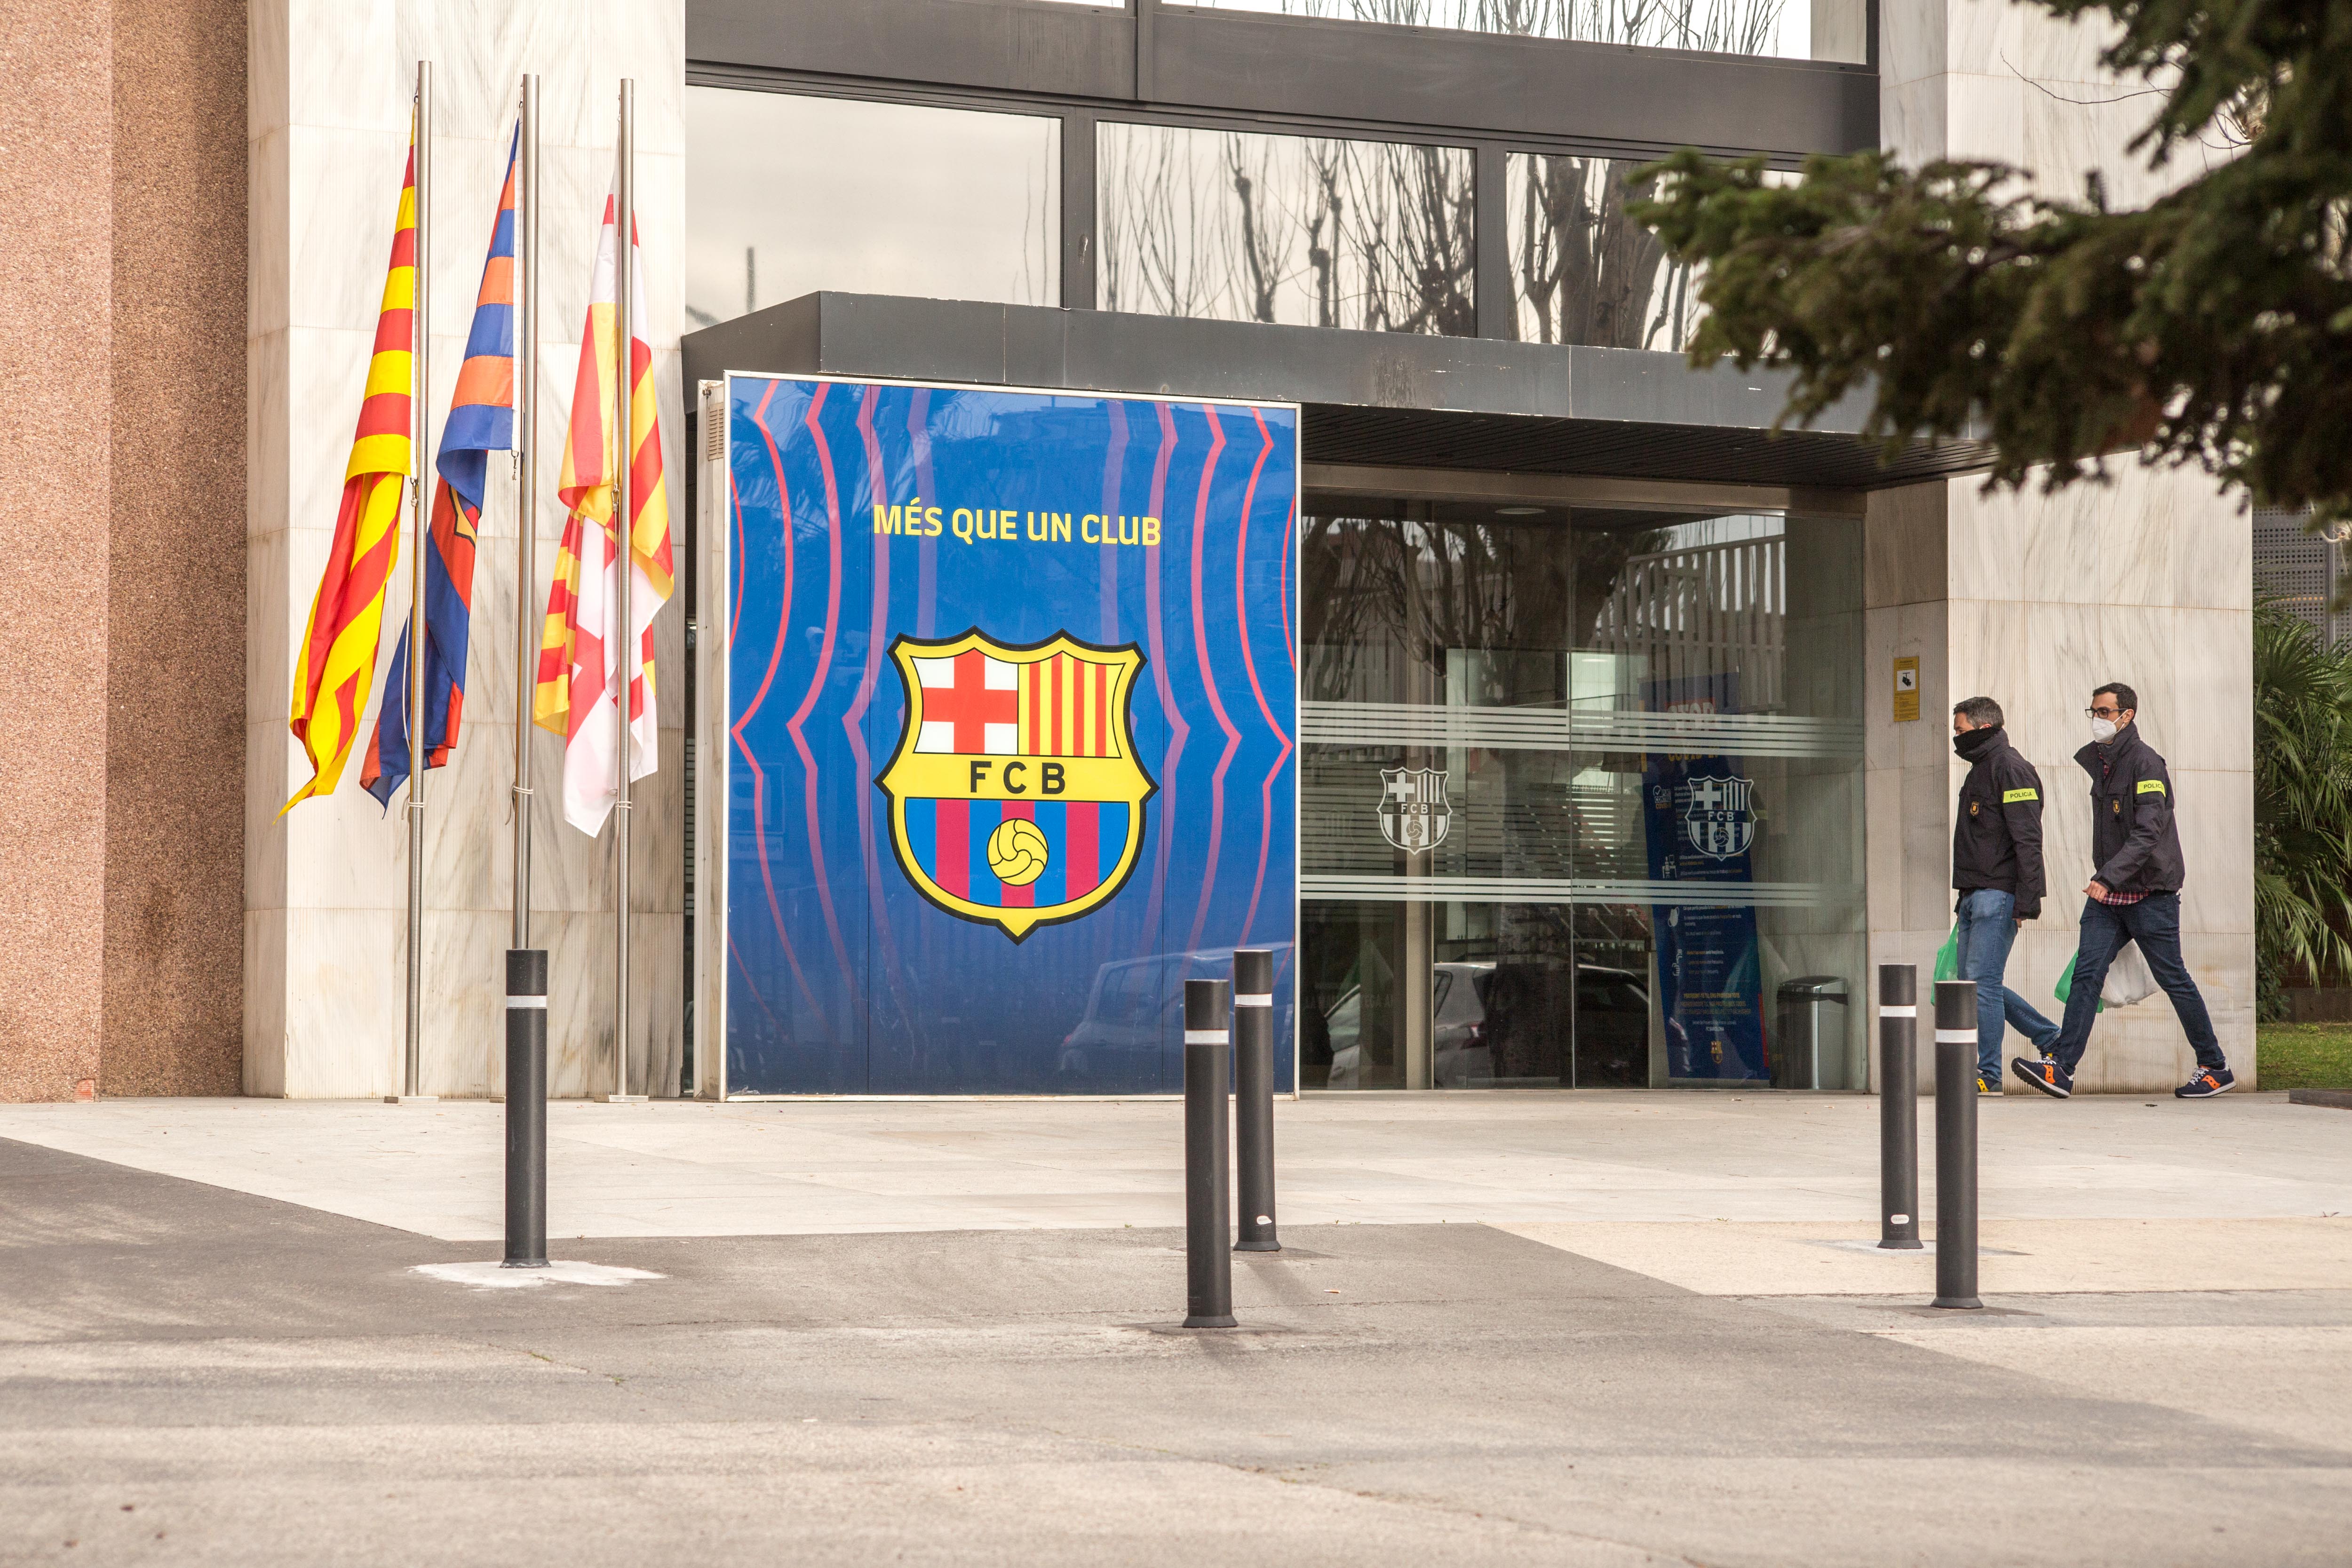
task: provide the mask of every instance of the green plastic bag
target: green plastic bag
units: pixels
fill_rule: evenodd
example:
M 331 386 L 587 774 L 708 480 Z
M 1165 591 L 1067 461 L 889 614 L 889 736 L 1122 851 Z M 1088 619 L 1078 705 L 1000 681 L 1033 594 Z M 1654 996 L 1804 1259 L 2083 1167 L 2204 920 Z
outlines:
M 2062 1005 L 2070 1002 L 2076 960 L 2076 956 L 2071 956 L 2056 982 L 2053 992 L 2056 998 Z M 2095 1004 L 2095 1012 L 2104 1012 L 2105 1005 L 2103 1000 Z
M 1958 979 L 1958 949 L 1957 925 L 1955 924 L 1937 955 L 1934 974 L 1936 982 L 1944 982 Z

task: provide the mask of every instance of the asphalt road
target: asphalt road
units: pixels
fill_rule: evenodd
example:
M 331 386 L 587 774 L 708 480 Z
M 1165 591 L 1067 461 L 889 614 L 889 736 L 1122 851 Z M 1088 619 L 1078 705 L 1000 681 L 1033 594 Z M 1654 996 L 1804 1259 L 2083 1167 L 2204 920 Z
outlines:
M 1122 1229 L 580 1241 L 560 1254 L 662 1274 L 622 1288 L 467 1289 L 412 1271 L 487 1251 L 21 1143 L 0 1142 L 0 1563 L 315 1564 L 988 1563 L 1855 1563 L 2279 1564 L 2352 1562 L 2352 1390 L 2344 1381 L 2352 1289 L 2032 1297 L 1966 1317 L 1869 1298 L 1712 1298 L 1482 1226 L 1321 1226 L 1291 1233 L 1292 1251 L 1236 1263 L 1237 1333 L 1183 1333 L 1181 1234 Z

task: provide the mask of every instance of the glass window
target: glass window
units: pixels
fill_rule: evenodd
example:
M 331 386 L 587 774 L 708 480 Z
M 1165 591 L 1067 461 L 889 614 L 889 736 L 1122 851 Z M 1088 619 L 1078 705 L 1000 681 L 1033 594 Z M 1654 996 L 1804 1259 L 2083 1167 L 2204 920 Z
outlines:
M 1465 336 L 1474 334 L 1474 157 L 1467 149 L 1104 122 L 1098 128 L 1099 291 L 1103 309 L 1150 314 Z
M 1625 204 L 1650 196 L 1654 182 L 1629 182 L 1629 174 L 1647 161 L 1601 156 L 1514 153 L 1507 160 L 1507 206 L 1516 335 L 1522 341 L 1673 352 L 1685 348 L 1700 317 L 1697 269 L 1671 261 L 1656 235 L 1625 215 Z
M 693 86 L 687 90 L 687 309 L 691 330 L 821 289 L 1037 305 L 1059 304 L 1059 120 Z
M 1195 8 L 1247 11 L 1691 50 L 1860 63 L 1866 58 L 1866 0 L 1190 0 Z
M 1302 1082 L 1310 1089 L 1742 1083 L 1849 1088 L 1864 1039 L 1858 1003 L 1796 1003 L 1829 976 L 1859 1000 L 1864 981 L 1860 525 L 1853 520 L 1435 503 L 1324 505 L 1309 496 L 1302 532 L 1301 856 L 1302 859 Z

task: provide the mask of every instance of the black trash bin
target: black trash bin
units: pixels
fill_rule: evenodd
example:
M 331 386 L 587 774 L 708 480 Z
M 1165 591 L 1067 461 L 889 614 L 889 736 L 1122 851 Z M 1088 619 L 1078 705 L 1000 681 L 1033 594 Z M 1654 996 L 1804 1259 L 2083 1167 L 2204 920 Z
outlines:
M 1847 1089 L 1848 985 L 1843 978 L 1831 974 L 1791 977 L 1779 987 L 1779 1040 L 1773 1058 L 1771 1079 L 1774 1088 L 1811 1089 Z

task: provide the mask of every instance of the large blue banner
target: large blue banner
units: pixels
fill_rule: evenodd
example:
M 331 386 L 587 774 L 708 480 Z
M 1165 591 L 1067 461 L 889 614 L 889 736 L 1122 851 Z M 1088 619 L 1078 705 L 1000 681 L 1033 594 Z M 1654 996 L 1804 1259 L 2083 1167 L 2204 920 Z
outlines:
M 729 1093 L 1165 1092 L 1181 1088 L 1181 982 L 1227 975 L 1235 946 L 1276 950 L 1277 1077 L 1286 1090 L 1294 1070 L 1290 1005 L 1296 901 L 1294 574 L 1297 490 L 1297 413 L 1292 407 L 737 375 L 728 379 L 726 1088 Z

